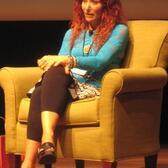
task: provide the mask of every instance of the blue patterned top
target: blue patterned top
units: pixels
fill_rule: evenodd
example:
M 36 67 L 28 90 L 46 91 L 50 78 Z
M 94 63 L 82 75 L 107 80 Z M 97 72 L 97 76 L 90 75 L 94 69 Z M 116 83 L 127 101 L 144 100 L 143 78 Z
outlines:
M 122 24 L 117 24 L 119 25 L 116 25 L 111 34 L 109 38 L 100 49 L 98 52 L 94 49 L 94 45 L 92 45 L 92 40 L 94 36 L 94 31 L 92 35 L 88 32 L 82 32 L 78 38 L 75 42 L 73 49 L 70 52 L 70 47 L 69 43 L 71 34 L 73 29 L 69 29 L 66 33 L 63 40 L 61 48 L 59 52 L 59 55 L 71 55 L 76 57 L 77 59 L 77 68 L 87 70 L 88 74 L 91 75 L 92 79 L 87 79 L 80 76 L 75 75 L 77 79 L 82 82 L 86 82 L 94 85 L 97 87 L 101 87 L 101 80 L 104 74 L 109 70 L 113 68 L 119 68 L 125 55 L 125 50 L 128 40 L 128 28 L 126 25 Z M 84 53 L 84 49 L 87 45 L 91 47 L 88 54 Z

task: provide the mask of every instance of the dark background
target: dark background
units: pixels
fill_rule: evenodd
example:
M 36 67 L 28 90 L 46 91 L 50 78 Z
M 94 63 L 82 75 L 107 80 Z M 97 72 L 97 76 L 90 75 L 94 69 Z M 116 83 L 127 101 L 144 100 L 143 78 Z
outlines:
M 36 60 L 42 56 L 46 54 L 57 54 L 61 45 L 62 40 L 65 32 L 69 27 L 69 21 L 0 21 L 0 68 L 6 66 L 19 67 L 32 66 L 36 66 Z M 168 144 L 168 105 L 167 101 L 168 97 L 168 85 L 166 85 L 164 89 L 163 96 L 163 100 L 161 117 L 160 138 L 162 145 Z M 4 94 L 2 89 L 0 87 L 0 116 L 4 117 Z M 0 117 L 0 134 L 4 134 L 4 122 Z
M 37 66 L 36 61 L 39 58 L 46 54 L 57 54 L 61 45 L 62 40 L 65 32 L 69 27 L 69 21 L 0 21 L 0 68 L 5 67 L 3 66 L 20 67 L 33 66 Z M 0 135 L 4 134 L 4 120 L 1 118 L 4 118 L 4 94 L 2 89 L 0 86 Z

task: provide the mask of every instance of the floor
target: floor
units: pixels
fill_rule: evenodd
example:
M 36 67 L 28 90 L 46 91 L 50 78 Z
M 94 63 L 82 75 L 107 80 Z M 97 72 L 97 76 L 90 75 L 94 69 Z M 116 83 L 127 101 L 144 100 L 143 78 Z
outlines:
M 143 157 L 135 157 L 137 158 L 133 158 L 119 161 L 118 164 L 117 168 L 144 168 L 144 162 Z M 168 147 L 164 147 L 164 149 L 163 147 L 159 153 L 158 160 L 158 168 L 168 168 Z M 58 159 L 56 164 L 51 167 L 54 168 L 75 168 L 74 163 L 74 161 L 70 159 Z M 101 166 L 101 162 L 86 161 L 85 164 L 86 165 L 85 168 L 102 168 Z

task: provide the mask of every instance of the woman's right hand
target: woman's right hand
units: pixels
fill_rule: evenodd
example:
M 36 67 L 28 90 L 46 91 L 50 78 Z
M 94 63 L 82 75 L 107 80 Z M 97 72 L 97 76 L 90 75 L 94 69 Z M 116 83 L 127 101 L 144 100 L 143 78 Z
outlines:
M 68 56 L 64 56 L 50 55 L 46 55 L 44 56 L 40 59 L 37 60 L 37 63 L 40 68 L 45 71 L 46 71 L 50 68 L 52 67 L 61 65 L 62 66 L 65 68 L 65 73 L 68 74 L 69 74 L 69 68 L 68 68 L 70 61 L 70 57 Z

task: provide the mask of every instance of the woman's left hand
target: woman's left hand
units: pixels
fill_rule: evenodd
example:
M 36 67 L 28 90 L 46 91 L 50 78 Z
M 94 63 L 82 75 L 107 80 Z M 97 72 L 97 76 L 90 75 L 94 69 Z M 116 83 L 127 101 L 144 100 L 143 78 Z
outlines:
M 38 62 L 38 66 L 43 70 L 46 71 L 50 68 L 52 67 L 61 65 L 62 66 L 65 68 L 65 73 L 68 74 L 69 74 L 69 67 L 68 69 L 70 61 L 70 60 L 69 56 L 64 56 L 50 55 L 46 55 L 44 56 L 40 59 L 38 59 L 37 64 Z

